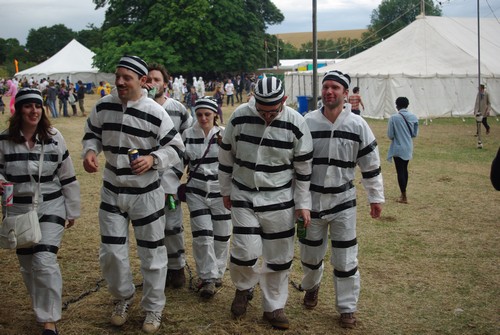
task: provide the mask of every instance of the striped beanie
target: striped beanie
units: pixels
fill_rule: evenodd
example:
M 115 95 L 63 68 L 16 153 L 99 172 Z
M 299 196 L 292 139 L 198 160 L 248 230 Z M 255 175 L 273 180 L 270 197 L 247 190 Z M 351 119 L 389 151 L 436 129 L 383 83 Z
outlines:
M 23 88 L 18 91 L 18 92 L 15 97 L 15 108 L 16 110 L 20 110 L 22 106 L 23 105 L 27 103 L 37 103 L 43 106 L 43 100 L 41 91 L 37 89 L 31 88 Z
M 126 68 L 136 73 L 140 76 L 147 76 L 148 72 L 148 66 L 146 62 L 139 57 L 137 56 L 132 56 L 124 55 L 120 60 L 116 68 L 121 67 Z
M 266 77 L 259 80 L 256 84 L 254 90 L 254 96 L 257 102 L 262 105 L 271 106 L 281 102 L 281 101 L 284 96 L 284 89 L 282 83 L 278 78 L 274 77 Z
M 322 84 L 323 83 L 327 80 L 332 80 L 337 82 L 344 86 L 344 88 L 348 89 L 350 84 L 351 80 L 350 76 L 347 74 L 343 74 L 342 72 L 335 70 L 333 70 L 326 73 L 325 74 L 322 80 Z
M 208 109 L 212 111 L 217 114 L 218 110 L 218 106 L 217 102 L 213 98 L 207 97 L 203 97 L 195 101 L 195 112 L 199 109 Z

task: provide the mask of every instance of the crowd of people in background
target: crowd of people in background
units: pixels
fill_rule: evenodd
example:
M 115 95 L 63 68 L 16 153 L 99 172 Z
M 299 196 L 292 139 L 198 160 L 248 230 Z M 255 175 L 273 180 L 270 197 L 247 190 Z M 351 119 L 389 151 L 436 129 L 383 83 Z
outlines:
M 109 82 L 103 81 L 96 83 L 83 83 L 81 79 L 73 83 L 69 77 L 57 80 L 52 78 L 43 78 L 39 81 L 34 78 L 23 77 L 20 81 L 14 78 L 5 80 L 0 78 L 0 112 L 10 111 L 11 115 L 15 112 L 14 98 L 18 90 L 22 88 L 35 88 L 41 90 L 44 103 L 51 118 L 77 116 L 79 111 L 82 116 L 86 116 L 84 101 L 86 94 L 96 94 L 102 97 L 110 94 L 113 87 Z M 254 72 L 247 74 L 227 75 L 222 79 L 217 78 L 204 81 L 203 77 L 193 76 L 192 81 L 187 81 L 181 74 L 177 77 L 169 76 L 165 92 L 167 96 L 183 103 L 190 111 L 194 118 L 194 103 L 199 98 L 207 96 L 215 97 L 218 101 L 219 107 L 218 115 L 223 124 L 222 107 L 226 102 L 226 106 L 234 106 L 235 101 L 240 104 L 248 101 L 252 93 L 255 83 L 258 78 Z M 4 105 L 3 96 L 12 97 L 9 107 Z

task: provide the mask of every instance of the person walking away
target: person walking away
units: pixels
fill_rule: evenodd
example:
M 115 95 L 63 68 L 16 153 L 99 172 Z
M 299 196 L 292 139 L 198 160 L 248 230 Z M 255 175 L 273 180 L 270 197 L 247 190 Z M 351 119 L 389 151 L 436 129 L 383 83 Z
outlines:
M 288 296 L 288 280 L 294 253 L 294 222 L 296 217 L 302 217 L 309 224 L 311 202 L 309 189 L 312 157 L 312 141 L 310 132 L 302 116 L 295 110 L 285 105 L 286 98 L 282 82 L 274 76 L 260 80 L 255 87 L 255 99 L 241 105 L 234 111 L 228 124 L 219 151 L 219 181 L 225 207 L 231 210 L 233 230 L 230 258 L 230 275 L 237 290 L 230 309 L 234 318 L 240 318 L 245 314 L 255 286 L 259 284 L 262 295 L 263 316 L 275 329 L 289 329 L 289 321 L 284 311 Z M 261 256 L 262 260 L 261 266 L 258 261 Z
M 161 173 L 161 181 L 165 194 L 166 203 L 168 203 L 168 198 L 173 196 L 175 203 L 175 209 L 166 207 L 165 212 L 165 244 L 167 251 L 168 258 L 166 286 L 170 285 L 174 288 L 180 288 L 184 286 L 186 281 L 185 274 L 185 269 L 186 261 L 185 257 L 183 215 L 181 205 L 177 198 L 177 192 L 184 169 L 184 163 L 181 159 L 179 163 L 166 170 Z M 174 129 L 181 135 L 185 130 L 191 126 L 193 119 L 182 103 L 175 99 L 166 97 L 166 92 L 168 89 L 168 80 L 169 76 L 165 66 L 158 64 L 150 64 L 148 68 L 148 77 L 146 85 L 147 89 L 156 88 L 156 93 L 154 100 L 164 108 L 165 112 L 171 119 L 174 125 Z
M 18 248 L 16 252 L 23 280 L 29 294 L 36 320 L 43 325 L 42 335 L 58 335 L 56 324 L 61 318 L 62 310 L 62 277 L 57 258 L 65 228 L 71 228 L 80 214 L 80 190 L 72 161 L 62 134 L 52 126 L 44 110 L 42 94 L 38 89 L 25 88 L 18 91 L 15 97 L 15 114 L 10 117 L 8 129 L 0 133 L 0 192 L 3 193 L 5 182 L 14 183 L 13 198 L 13 205 L 9 207 L 7 215 L 21 215 L 32 210 L 33 192 L 38 186 L 40 191 L 40 200 L 37 209 L 42 238 L 35 246 L 28 248 Z M 32 176 L 38 177 L 40 172 L 41 182 L 37 184 Z M 6 214 L 6 207 L 2 207 L 2 213 Z M 44 157 L 40 164 L 40 155 Z
M 68 105 L 67 107 L 68 102 L 69 92 L 67 88 L 66 82 L 62 79 L 60 86 L 58 94 L 60 108 L 60 112 L 62 107 L 63 115 L 65 117 L 69 117 L 68 110 Z
M 348 101 L 351 105 L 351 111 L 355 114 L 360 115 L 361 113 L 360 108 L 360 104 L 363 108 L 363 111 L 365 108 L 361 97 L 359 94 L 359 87 L 354 87 L 353 90 L 353 94 L 349 96 Z
M 4 90 L 3 86 L 3 82 L 4 81 L 0 82 L 0 110 L 4 115 L 5 109 L 5 104 L 3 100 Z
M 191 86 L 190 89 L 191 90 L 187 93 L 185 98 L 187 107 L 189 108 L 191 115 L 192 118 L 196 117 L 195 116 L 195 105 L 196 101 L 199 98 L 197 94 L 196 89 L 194 86 Z
M 414 114 L 408 111 L 409 101 L 406 97 L 398 97 L 395 102 L 398 112 L 390 117 L 388 124 L 387 135 L 391 142 L 388 153 L 387 159 L 390 163 L 393 158 L 394 160 L 397 174 L 398 184 L 400 189 L 401 195 L 397 202 L 405 204 L 408 203 L 406 190 L 408 182 L 408 164 L 413 156 L 413 140 L 418 134 L 419 125 L 417 116 Z
M 51 80 L 47 88 L 47 104 L 51 112 L 53 118 L 57 118 L 58 116 L 58 112 L 56 107 L 56 103 L 57 97 L 58 92 L 55 86 L 55 84 L 53 80 Z
M 73 83 L 71 83 L 69 84 L 68 97 L 68 101 L 72 109 L 73 115 L 74 116 L 78 115 L 77 114 L 77 109 L 76 105 L 77 101 L 77 95 L 75 87 Z
M 224 130 L 217 123 L 217 102 L 209 98 L 202 98 L 196 101 L 196 116 L 197 122 L 183 133 L 183 138 L 186 148 L 185 155 L 188 166 L 189 178 L 186 195 L 187 203 L 190 213 L 193 255 L 196 265 L 197 274 L 200 279 L 199 288 L 199 293 L 202 298 L 209 299 L 215 295 L 216 287 L 221 287 L 228 260 L 229 243 L 231 232 L 231 212 L 224 207 L 223 199 L 220 193 L 220 186 L 218 180 L 218 153 Z
M 10 96 L 11 97 L 9 105 L 9 107 L 11 115 L 13 115 L 15 112 L 15 97 L 18 91 L 17 85 L 14 81 L 9 79 L 7 82 L 6 87 L 7 85 L 8 91 L 3 95 L 8 96 Z
M 80 80 L 76 83 L 78 83 L 77 95 L 77 99 L 82 116 L 86 116 L 85 111 L 84 103 L 86 86 L 85 86 L 81 80 Z
M 104 152 L 106 163 L 103 175 L 103 186 L 101 190 L 101 204 L 99 210 L 99 222 L 101 238 L 99 260 L 103 276 L 107 283 L 109 291 L 116 301 L 110 321 L 112 325 L 121 326 L 127 321 L 129 308 L 133 301 L 135 291 L 129 258 L 129 223 L 131 221 L 137 243 L 137 249 L 143 281 L 141 305 L 146 314 L 142 329 L 147 333 L 155 333 L 161 325 L 162 312 L 165 305 L 165 295 L 164 291 L 167 268 L 167 254 L 164 242 L 165 218 L 164 212 L 165 202 L 165 193 L 160 182 L 159 170 L 169 169 L 179 163 L 184 151 L 182 139 L 175 129 L 172 121 L 165 112 L 164 108 L 147 96 L 147 91 L 141 88 L 146 84 L 148 69 L 146 62 L 137 56 L 123 56 L 118 62 L 115 73 L 115 88 L 112 93 L 98 100 L 85 125 L 85 132 L 83 140 L 83 165 L 86 172 L 93 173 L 97 172 L 99 167 L 97 156 L 100 152 Z M 137 149 L 139 157 L 131 160 L 127 152 L 131 149 Z
M 227 83 L 225 85 L 224 89 L 226 93 L 227 99 L 227 106 L 229 106 L 229 102 L 231 101 L 231 106 L 234 106 L 234 84 L 233 84 L 231 79 L 228 79 Z
M 213 97 L 217 102 L 218 106 L 218 113 L 222 125 L 224 124 L 223 119 L 223 113 L 222 108 L 224 96 L 224 92 L 222 89 L 221 83 L 220 85 L 219 83 L 216 87 Z
M 239 74 L 236 79 L 235 84 L 236 98 L 238 103 L 243 103 L 242 94 L 244 87 L 244 83 Z
M 356 312 L 360 289 L 360 276 L 357 257 L 358 249 L 356 234 L 356 206 L 355 167 L 359 166 L 362 178 L 361 182 L 366 190 L 370 207 L 371 218 L 379 218 L 382 210 L 381 205 L 384 201 L 383 186 L 377 142 L 369 126 L 363 118 L 351 112 L 349 104 L 344 104 L 344 100 L 347 96 L 351 77 L 338 71 L 329 71 L 323 76 L 321 94 L 323 102 L 323 107 L 307 114 L 305 120 L 312 134 L 314 151 L 310 190 L 312 199 L 311 222 L 309 226 L 306 221 L 306 237 L 299 240 L 303 276 L 301 286 L 306 291 L 303 302 L 306 308 L 312 309 L 317 305 L 319 291 L 324 269 L 323 261 L 328 246 L 331 242 L 331 256 L 330 261 L 333 267 L 333 279 L 336 308 L 340 315 L 339 323 L 342 328 L 354 328 L 356 324 Z
M 490 134 L 490 127 L 487 121 L 487 117 L 489 116 L 491 107 L 491 103 L 488 92 L 485 91 L 485 85 L 481 84 L 479 88 L 479 91 L 476 97 L 475 105 L 474 110 L 474 116 L 482 116 L 482 121 L 481 121 L 484 126 L 486 130 L 486 134 Z M 476 133 L 476 137 L 480 134 Z M 478 132 L 480 129 L 478 125 Z

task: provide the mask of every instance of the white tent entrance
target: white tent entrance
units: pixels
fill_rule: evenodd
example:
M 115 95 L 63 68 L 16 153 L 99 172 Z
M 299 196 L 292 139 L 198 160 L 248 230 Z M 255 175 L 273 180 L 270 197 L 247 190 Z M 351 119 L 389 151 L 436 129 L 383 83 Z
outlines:
M 395 101 L 398 96 L 405 96 L 410 100 L 410 110 L 421 118 L 472 115 L 478 89 L 477 24 L 476 19 L 465 18 L 425 17 L 420 16 L 412 23 L 394 35 L 371 48 L 340 63 L 318 69 L 318 83 L 320 87 L 323 74 L 330 70 L 339 70 L 348 74 L 352 77 L 351 89 L 358 85 L 366 109 L 363 116 L 375 118 L 386 118 L 395 113 Z M 500 25 L 496 19 L 481 19 L 481 80 L 490 94 L 494 114 L 500 114 Z M 298 95 L 312 95 L 312 71 L 305 72 L 285 72 L 285 94 L 294 101 Z
M 101 81 L 114 82 L 114 74 L 110 73 L 103 73 L 97 68 L 92 65 L 94 53 L 74 39 L 70 43 L 50 58 L 43 62 L 35 66 L 19 72 L 15 74 L 15 78 L 22 79 L 23 77 L 32 78 L 39 81 L 43 78 L 50 78 L 57 81 L 68 78 L 72 82 L 76 82 L 80 80 L 85 83 L 90 83 L 97 84 Z

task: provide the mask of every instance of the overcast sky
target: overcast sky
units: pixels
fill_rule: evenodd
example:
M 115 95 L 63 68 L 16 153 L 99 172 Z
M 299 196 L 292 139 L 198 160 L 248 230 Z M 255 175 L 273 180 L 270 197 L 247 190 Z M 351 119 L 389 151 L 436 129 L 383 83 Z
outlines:
M 87 28 L 89 23 L 99 27 L 103 23 L 105 11 L 104 9 L 94 10 L 95 6 L 91 0 L 0 0 L 0 37 L 5 39 L 10 38 L 17 38 L 22 46 L 25 42 L 30 29 L 38 29 L 44 26 L 50 27 L 56 24 L 63 24 L 76 32 Z M 317 31 L 363 29 L 370 23 L 370 16 L 373 10 L 377 8 L 382 0 L 317 0 Z M 312 0 L 272 0 L 285 16 L 283 24 L 269 27 L 268 32 L 274 34 L 279 33 L 312 31 Z M 477 0 L 441 0 L 444 17 L 476 17 Z M 480 10 L 481 17 L 500 19 L 500 0 L 480 0 L 481 5 Z

